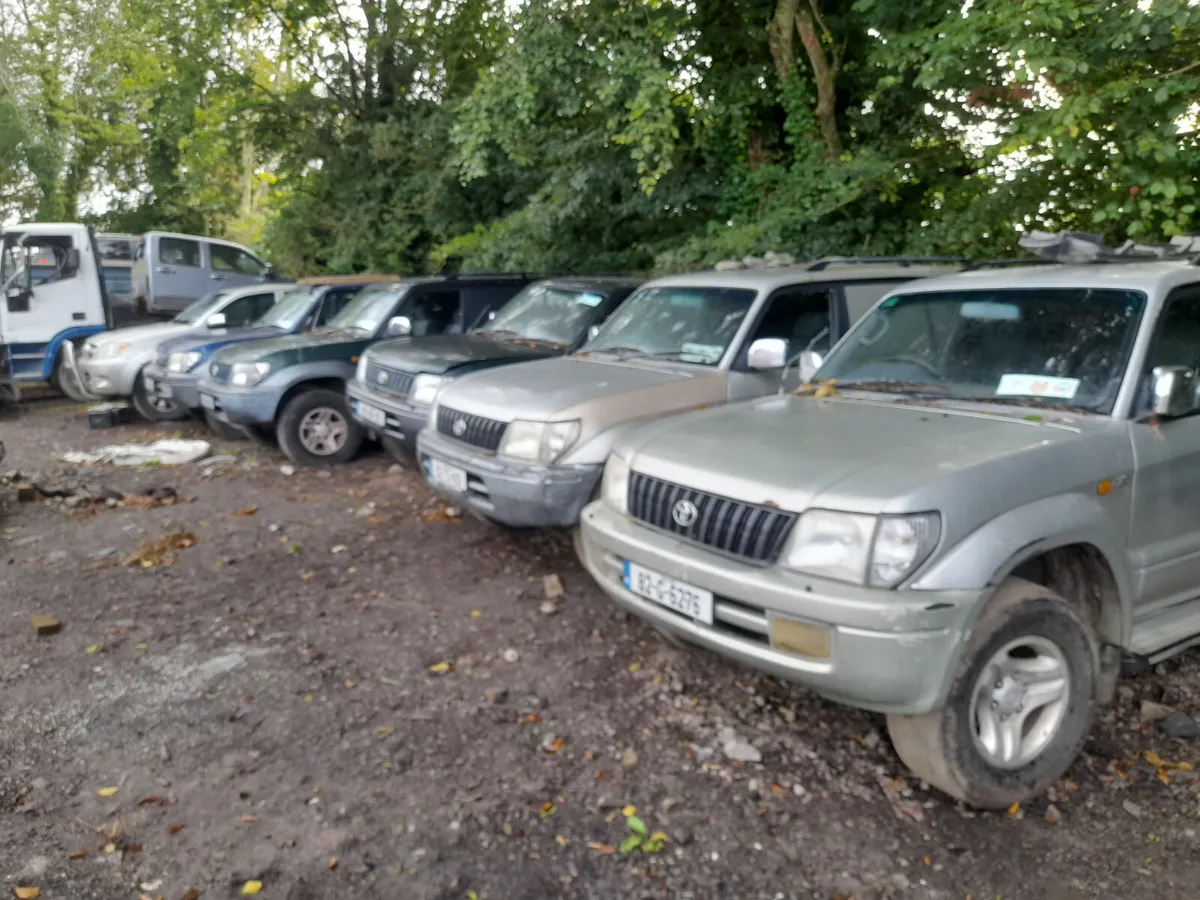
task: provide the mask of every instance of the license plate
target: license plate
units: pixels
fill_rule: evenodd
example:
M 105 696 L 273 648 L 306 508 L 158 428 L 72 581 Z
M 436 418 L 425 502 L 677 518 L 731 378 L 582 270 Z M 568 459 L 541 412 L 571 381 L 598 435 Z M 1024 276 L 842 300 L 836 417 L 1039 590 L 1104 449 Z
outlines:
M 467 472 L 463 469 L 431 457 L 428 460 L 428 473 L 431 480 L 457 493 L 465 493 L 467 489 Z
M 206 409 L 212 410 L 216 410 L 216 398 L 210 395 L 201 392 L 200 397 L 201 406 Z
M 358 414 L 362 419 L 370 424 L 383 429 L 386 425 L 386 415 L 384 411 L 373 406 L 358 401 Z
M 624 584 L 627 589 L 636 594 L 691 618 L 709 625 L 713 623 L 713 592 L 700 589 L 645 568 L 626 560 L 624 564 Z

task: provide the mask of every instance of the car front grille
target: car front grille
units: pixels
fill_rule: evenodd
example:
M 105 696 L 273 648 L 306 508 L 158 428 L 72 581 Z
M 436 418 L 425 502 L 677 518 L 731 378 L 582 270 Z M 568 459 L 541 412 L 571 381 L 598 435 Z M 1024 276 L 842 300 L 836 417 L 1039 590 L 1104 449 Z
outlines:
M 438 408 L 437 417 L 437 431 L 460 441 L 490 452 L 495 452 L 500 445 L 507 423 L 464 413 L 443 406 Z
M 634 472 L 630 475 L 628 505 L 630 515 L 652 526 L 692 542 L 710 547 L 720 552 L 759 563 L 773 562 L 779 555 L 797 518 L 797 514 L 769 507 L 736 501 Z
M 230 364 L 218 363 L 213 363 L 209 369 L 212 380 L 218 383 L 227 383 L 230 377 L 232 367 Z
M 390 394 L 401 396 L 407 396 L 415 376 L 388 369 L 375 365 L 368 365 L 365 378 L 365 384 L 369 389 L 383 391 Z

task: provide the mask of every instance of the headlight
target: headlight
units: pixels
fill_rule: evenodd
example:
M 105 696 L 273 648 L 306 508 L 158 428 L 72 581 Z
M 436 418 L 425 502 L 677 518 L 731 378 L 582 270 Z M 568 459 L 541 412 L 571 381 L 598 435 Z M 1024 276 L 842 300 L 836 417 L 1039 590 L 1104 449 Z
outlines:
M 130 345 L 127 343 L 104 343 L 99 345 L 95 356 L 100 359 L 112 359 L 117 357 L 129 349 Z
M 580 420 L 548 423 L 517 420 L 508 425 L 498 450 L 498 454 L 514 458 L 538 461 L 549 465 L 562 456 L 578 439 L 581 425 Z
M 901 582 L 923 562 L 935 548 L 940 535 L 940 516 L 936 513 L 881 517 L 816 509 L 805 512 L 800 518 L 785 563 L 788 567 L 816 575 L 856 584 L 867 584 L 890 588 Z
M 601 494 L 603 499 L 621 514 L 628 514 L 627 505 L 630 468 L 627 462 L 614 452 L 608 457 L 603 474 Z
M 361 383 L 365 383 L 368 363 L 368 357 L 364 354 L 360 356 L 357 365 L 355 375 L 355 379 Z
M 255 362 L 253 363 L 234 363 L 231 370 L 230 383 L 236 386 L 243 387 L 253 387 L 262 381 L 270 371 L 270 364 L 266 362 Z
M 167 367 L 167 371 L 175 373 L 184 373 L 189 371 L 201 362 L 202 356 L 201 352 L 187 352 L 185 353 L 174 353 L 169 356 Z
M 423 405 L 431 403 L 436 395 L 443 381 L 443 376 L 427 374 L 418 374 L 412 384 L 408 398 L 411 403 Z

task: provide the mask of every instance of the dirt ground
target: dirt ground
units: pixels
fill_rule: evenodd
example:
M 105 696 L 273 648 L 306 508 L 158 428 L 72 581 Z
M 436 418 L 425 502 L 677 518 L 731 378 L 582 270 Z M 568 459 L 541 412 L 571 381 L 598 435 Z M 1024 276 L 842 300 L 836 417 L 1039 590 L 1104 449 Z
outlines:
M 375 454 L 331 472 L 282 473 L 278 451 L 242 443 L 229 467 L 93 468 L 65 475 L 61 452 L 166 435 L 138 425 L 91 431 L 75 406 L 42 402 L 0 421 L 8 469 L 50 481 L 80 479 L 130 494 L 171 486 L 188 502 L 156 507 L 100 505 L 95 513 L 46 502 L 19 504 L 0 523 L 0 891 L 36 886 L 44 898 L 235 898 L 253 880 L 265 899 L 512 900 L 527 898 L 1047 898 L 1194 898 L 1200 894 L 1200 773 L 1160 765 L 1197 761 L 1200 743 L 1169 738 L 1143 720 L 1145 700 L 1193 712 L 1200 701 L 1200 655 L 1122 682 L 1120 702 L 1097 722 L 1083 756 L 1050 796 L 1010 813 L 973 814 L 905 776 L 878 717 L 834 705 L 698 650 L 679 650 L 605 601 L 557 534 L 506 534 L 469 518 L 449 517 L 418 476 Z M 625 807 L 668 840 L 659 852 L 611 852 L 629 834 Z M 143 542 L 183 531 L 195 540 L 164 558 L 129 559 Z M 555 612 L 545 607 L 545 575 L 558 575 L 566 591 Z M 30 622 L 39 613 L 59 618 L 61 632 L 39 637 Z

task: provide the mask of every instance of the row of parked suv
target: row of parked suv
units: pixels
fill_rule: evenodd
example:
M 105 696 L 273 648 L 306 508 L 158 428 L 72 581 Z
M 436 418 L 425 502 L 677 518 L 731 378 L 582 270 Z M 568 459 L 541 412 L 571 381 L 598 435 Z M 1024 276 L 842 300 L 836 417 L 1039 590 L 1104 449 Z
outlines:
M 648 281 L 595 277 L 535 279 L 522 275 L 330 280 L 229 292 L 202 301 L 164 331 L 129 329 L 89 340 L 81 360 L 85 381 L 99 393 L 129 394 L 152 419 L 199 414 L 223 432 L 272 436 L 298 464 L 325 464 L 350 459 L 365 436 L 379 438 L 396 457 L 415 462 L 436 490 L 499 526 L 572 528 L 584 566 L 608 595 L 673 639 L 708 648 L 848 704 L 886 714 L 894 747 L 914 773 L 957 799 L 982 807 L 1005 807 L 1039 792 L 1064 773 L 1086 740 L 1097 706 L 1111 699 L 1120 671 L 1149 665 L 1200 642 L 1200 479 L 1192 469 L 1200 458 L 1200 242 L 1110 251 L 1088 237 L 1033 235 L 1025 242 L 1043 258 L 978 266 L 923 259 L 841 259 L 784 267 L 696 273 Z M 245 329 L 231 311 L 249 297 L 265 307 Z

